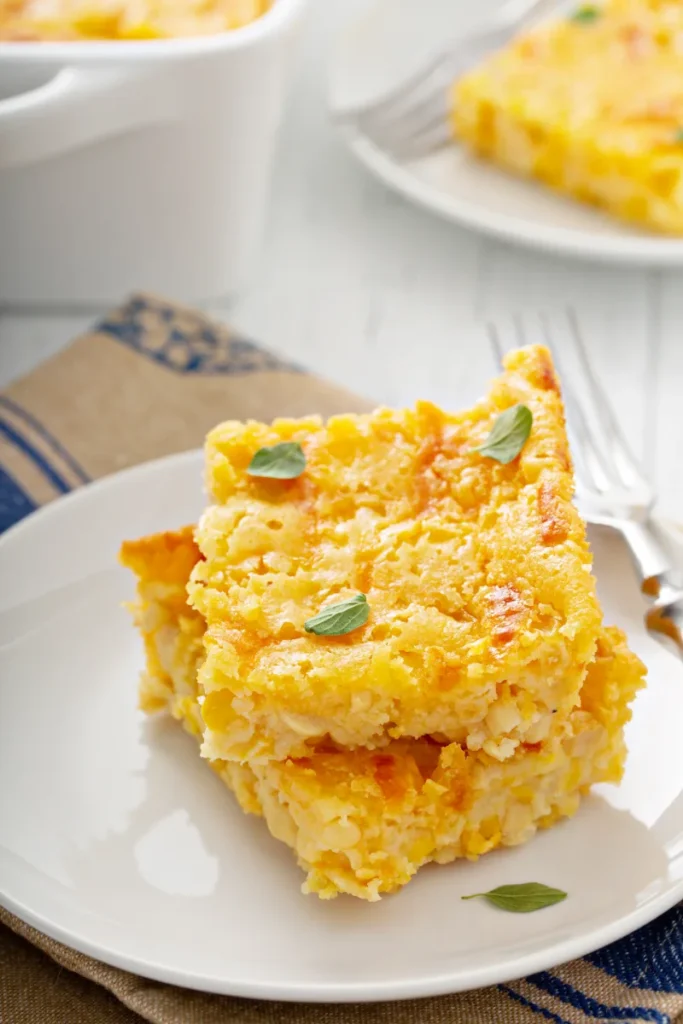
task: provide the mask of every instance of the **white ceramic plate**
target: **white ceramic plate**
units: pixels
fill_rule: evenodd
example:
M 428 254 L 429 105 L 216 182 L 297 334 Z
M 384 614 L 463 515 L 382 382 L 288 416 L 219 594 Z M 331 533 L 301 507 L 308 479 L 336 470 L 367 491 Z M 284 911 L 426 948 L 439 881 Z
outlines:
M 171 721 L 148 721 L 136 709 L 137 674 L 142 664 L 141 644 L 121 603 L 132 595 L 132 579 L 114 562 L 121 539 L 193 521 L 202 507 L 200 453 L 191 453 L 139 467 L 86 488 L 30 517 L 0 540 L 0 903 L 45 933 L 106 962 L 155 979 L 205 990 L 254 997 L 321 1001 L 374 1000 L 443 993 L 509 980 L 588 952 L 646 923 L 683 897 L 683 665 L 647 637 L 641 626 L 641 605 L 624 551 L 613 536 L 595 533 L 596 566 L 608 618 L 628 628 L 634 647 L 650 666 L 650 686 L 638 699 L 628 737 L 632 753 L 622 787 L 601 787 L 574 818 L 520 848 L 495 853 L 477 862 L 425 868 L 401 893 L 370 905 L 347 897 L 326 903 L 300 893 L 302 876 L 288 849 L 270 837 L 262 821 L 241 814 L 229 793 L 199 757 L 194 741 Z M 459 897 L 507 882 L 538 880 L 569 891 L 564 903 L 532 915 L 505 914 L 479 901 L 462 903 Z
M 466 226 L 523 245 L 552 250 L 575 257 L 639 265 L 677 265 L 683 263 L 683 242 L 634 229 L 579 203 L 556 195 L 539 184 L 522 181 L 468 155 L 456 144 L 418 161 L 398 161 L 359 133 L 345 128 L 342 133 L 354 153 L 371 172 L 403 196 L 443 217 Z M 426 62 L 427 58 L 443 48 L 445 41 L 466 32 L 500 6 L 500 0 L 479 0 L 475 5 L 465 0 L 423 0 L 419 3 L 397 3 L 393 0 L 378 0 L 364 16 L 355 21 L 338 46 L 331 65 L 330 106 L 333 111 L 377 98 Z

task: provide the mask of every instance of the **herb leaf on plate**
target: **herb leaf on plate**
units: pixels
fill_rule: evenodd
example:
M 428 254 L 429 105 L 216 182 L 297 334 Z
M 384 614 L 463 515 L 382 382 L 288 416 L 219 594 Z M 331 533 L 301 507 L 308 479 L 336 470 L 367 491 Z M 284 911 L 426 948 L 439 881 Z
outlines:
M 501 909 L 517 913 L 526 913 L 539 910 L 562 901 L 567 897 L 567 893 L 561 890 L 547 886 L 541 883 L 531 882 L 526 883 L 503 885 L 487 892 L 471 894 L 460 898 L 467 900 L 482 897 Z

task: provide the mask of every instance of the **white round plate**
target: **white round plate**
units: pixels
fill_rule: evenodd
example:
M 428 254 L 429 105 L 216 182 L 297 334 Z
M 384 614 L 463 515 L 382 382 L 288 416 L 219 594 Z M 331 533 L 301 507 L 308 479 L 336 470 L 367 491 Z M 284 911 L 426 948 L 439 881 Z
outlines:
M 497 852 L 477 861 L 423 869 L 402 892 L 371 905 L 346 896 L 328 903 L 300 893 L 302 875 L 289 850 L 270 836 L 261 820 L 241 814 L 229 792 L 201 760 L 194 742 L 174 721 L 149 721 L 136 710 L 137 675 L 142 663 L 141 644 L 121 603 L 133 594 L 132 578 L 115 563 L 120 540 L 194 521 L 202 506 L 200 453 L 188 453 L 134 469 L 87 487 L 31 516 L 0 540 L 0 634 L 0 904 L 50 936 L 106 962 L 150 978 L 203 990 L 252 997 L 317 1001 L 378 1000 L 452 992 L 520 977 L 584 954 L 648 922 L 683 897 L 683 665 L 651 640 L 642 630 L 641 605 L 625 553 L 614 536 L 595 533 L 596 567 L 607 618 L 628 628 L 633 646 L 650 666 L 649 687 L 638 698 L 628 736 L 631 753 L 622 786 L 598 788 L 573 819 L 545 832 L 523 847 Z M 463 903 L 459 897 L 504 883 L 537 880 L 569 891 L 567 901 L 532 915 L 505 914 L 481 901 Z
M 421 160 L 399 161 L 357 131 L 344 126 L 341 133 L 354 153 L 375 176 L 410 200 L 444 218 L 515 243 L 587 259 L 639 265 L 678 265 L 683 263 L 683 239 L 668 238 L 631 227 L 568 198 L 557 195 L 539 183 L 523 181 L 469 155 L 456 143 Z M 465 0 L 423 0 L 419 3 L 397 3 L 393 0 L 376 0 L 369 11 L 355 21 L 338 44 L 331 66 L 330 106 L 333 113 L 379 97 L 419 68 L 449 40 L 484 22 L 489 14 L 500 6 L 500 0 L 479 0 L 475 5 Z

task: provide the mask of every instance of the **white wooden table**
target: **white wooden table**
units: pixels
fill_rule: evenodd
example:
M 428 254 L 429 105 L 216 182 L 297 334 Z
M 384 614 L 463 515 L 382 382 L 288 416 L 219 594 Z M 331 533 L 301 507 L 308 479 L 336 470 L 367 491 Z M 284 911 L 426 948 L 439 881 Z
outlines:
M 251 290 L 233 309 L 211 310 L 245 333 L 339 383 L 387 404 L 405 404 L 423 396 L 453 409 L 479 395 L 494 366 L 478 322 L 482 317 L 529 309 L 561 310 L 570 302 L 580 312 L 595 358 L 630 438 L 659 489 L 662 513 L 683 519 L 683 273 L 676 271 L 630 270 L 577 263 L 510 247 L 443 223 L 387 192 L 354 162 L 328 124 L 325 109 L 325 64 L 331 40 L 353 5 L 347 0 L 312 3 L 297 81 L 280 148 L 266 242 Z M 0 386 L 28 370 L 87 326 L 93 315 L 36 316 L 0 308 Z

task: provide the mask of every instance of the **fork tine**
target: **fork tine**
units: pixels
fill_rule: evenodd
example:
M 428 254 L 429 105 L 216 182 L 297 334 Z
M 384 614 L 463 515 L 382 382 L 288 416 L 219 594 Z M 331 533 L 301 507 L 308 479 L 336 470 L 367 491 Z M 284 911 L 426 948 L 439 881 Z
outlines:
M 365 123 L 360 124 L 361 131 L 377 145 L 400 159 L 404 154 L 419 153 L 431 144 L 436 146 L 452 141 L 452 136 L 446 112 L 437 110 L 437 103 L 433 102 L 431 110 L 426 109 L 423 117 L 413 119 L 407 118 L 379 126 L 371 131 L 366 130 Z
M 433 152 L 451 143 L 452 135 L 447 124 L 443 118 L 436 118 L 433 122 L 426 126 L 409 139 L 391 144 L 387 143 L 388 149 L 399 159 L 412 160 Z
M 479 56 L 499 48 L 507 38 L 531 24 L 546 12 L 556 9 L 559 0 L 508 0 L 496 17 L 479 28 L 453 39 L 427 62 L 398 84 L 375 100 L 346 109 L 332 110 L 333 119 L 341 123 L 352 121 L 358 122 L 362 116 L 382 117 L 418 89 L 436 73 L 458 64 L 460 58 L 473 50 Z
M 486 331 L 495 361 L 502 366 L 504 352 L 497 326 L 493 321 L 486 322 Z
M 418 133 L 431 126 L 438 118 L 446 127 L 449 121 L 448 89 L 453 79 L 449 74 L 439 78 L 433 77 L 425 81 L 423 89 L 414 91 L 404 102 L 396 103 L 379 115 L 374 111 L 359 116 L 357 123 L 363 133 L 380 142 L 385 139 L 409 142 Z
M 528 344 L 528 340 L 525 335 L 524 321 L 521 313 L 518 313 L 513 316 L 513 324 L 516 337 L 516 342 L 519 347 L 523 347 Z
M 572 447 L 575 458 L 577 480 L 585 491 L 596 491 L 602 493 L 606 490 L 607 484 L 604 473 L 598 465 L 596 469 L 584 452 L 584 437 L 587 433 L 587 426 L 579 408 L 576 418 L 576 428 L 570 431 L 577 435 L 576 442 Z M 503 332 L 494 321 L 486 323 L 487 334 L 495 359 L 502 364 L 504 353 L 507 347 L 501 340 Z M 522 314 L 516 314 L 511 317 L 512 344 L 522 348 L 529 342 Z M 548 325 L 543 323 L 543 317 L 540 317 L 544 340 L 551 349 Z M 590 444 L 590 437 L 586 437 L 585 444 Z M 565 399 L 571 402 L 571 397 L 565 394 Z M 559 370 L 559 361 L 556 359 Z
M 430 62 L 416 71 L 408 78 L 392 89 L 379 99 L 358 110 L 348 111 L 341 110 L 334 113 L 335 119 L 342 122 L 352 120 L 362 123 L 380 122 L 391 116 L 391 111 L 407 99 L 411 99 L 415 92 L 423 87 L 425 83 L 441 70 L 445 69 L 454 59 L 453 54 L 448 52 L 440 52 Z
M 470 67 L 476 65 L 482 57 L 500 48 L 514 33 L 529 24 L 546 9 L 554 8 L 559 0 L 509 0 L 502 10 L 485 26 L 453 40 L 449 47 L 443 48 L 424 65 L 378 99 L 346 108 L 334 108 L 331 115 L 336 123 L 354 126 L 371 141 L 399 158 L 403 155 L 422 156 L 452 140 L 450 131 L 436 124 L 437 111 L 448 127 L 448 87 Z M 436 105 L 438 100 L 446 100 L 443 111 Z
M 551 352 L 562 382 L 562 392 L 567 415 L 568 427 L 576 442 L 573 446 L 577 471 L 577 480 L 587 489 L 605 493 L 615 481 L 609 463 L 605 458 L 600 448 L 595 442 L 586 416 L 576 393 L 571 387 L 569 375 L 565 370 L 558 346 L 554 345 L 548 317 L 541 313 L 540 319 L 544 340 Z
M 542 312 L 532 318 L 519 314 L 511 316 L 505 329 L 493 320 L 484 325 L 495 358 L 501 360 L 506 349 L 514 345 L 523 346 L 532 341 L 542 340 L 550 350 L 562 380 L 562 389 L 567 415 L 567 429 L 570 436 L 576 473 L 577 495 L 607 520 L 623 517 L 638 523 L 648 516 L 654 499 L 651 487 L 634 466 L 632 482 L 625 482 L 626 473 L 615 464 L 616 456 L 624 449 L 630 459 L 629 468 L 635 463 L 617 421 L 613 410 L 609 407 L 610 425 L 609 433 L 600 414 L 600 408 L 606 404 L 600 383 L 593 369 L 585 345 L 582 355 L 578 347 L 584 339 L 571 337 L 566 344 L 567 323 L 562 320 L 563 328 L 559 337 L 548 315 Z M 571 374 L 565 357 L 571 358 Z
M 611 406 L 592 366 L 575 310 L 570 307 L 567 314 L 570 330 L 595 407 L 597 416 L 607 441 L 612 448 L 616 467 L 622 476 L 618 482 L 627 486 L 643 482 L 643 474 L 625 438 Z

